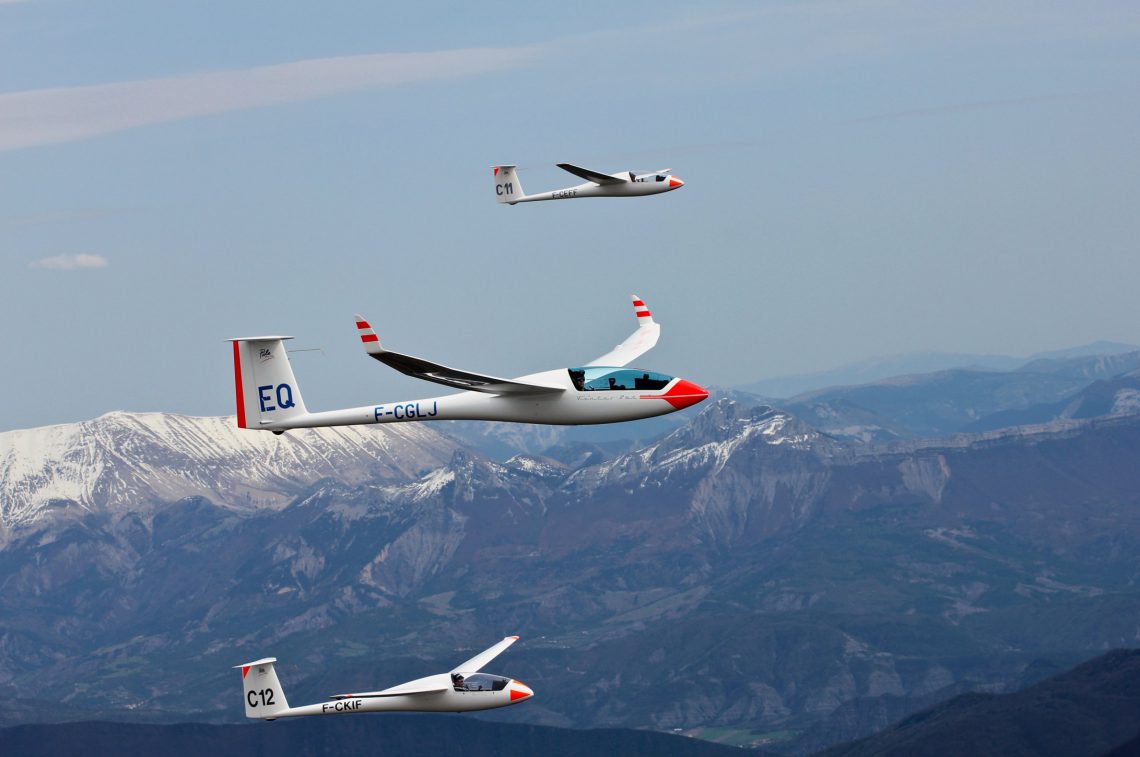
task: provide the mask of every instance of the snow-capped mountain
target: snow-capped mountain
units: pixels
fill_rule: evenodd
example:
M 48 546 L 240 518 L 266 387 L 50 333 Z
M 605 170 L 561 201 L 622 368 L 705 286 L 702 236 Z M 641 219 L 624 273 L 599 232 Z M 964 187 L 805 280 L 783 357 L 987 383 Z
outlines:
M 447 462 L 458 445 L 450 438 L 421 424 L 298 430 L 280 436 L 237 429 L 232 417 L 193 417 L 169 414 L 112 412 L 90 421 L 0 433 L 0 534 L 40 521 L 62 506 L 94 511 L 130 506 L 136 511 L 146 503 L 174 500 L 196 495 L 233 509 L 282 507 L 301 487 L 330 475 L 349 483 L 380 479 L 407 480 Z
M 529 679 L 547 682 L 540 719 L 582 726 L 717 727 L 837 733 L 873 721 L 886 695 L 901 717 L 938 692 L 1021 685 L 1027 665 L 1135 642 L 1140 600 L 1133 581 L 1140 541 L 1139 417 L 1121 415 L 930 440 L 868 445 L 832 437 L 777 409 L 725 397 L 703 406 L 690 424 L 640 449 L 575 465 L 529 454 L 498 463 L 450 441 L 427 424 L 272 436 L 235 430 L 231 420 L 116 414 L 83 424 L 0 435 L 0 503 L 33 525 L 0 531 L 0 723 L 43 718 L 108 716 L 241 718 L 230 665 L 268 653 L 291 659 L 299 691 L 372 685 L 377 678 L 412 677 L 428 660 L 462 659 L 472 640 L 514 630 L 530 641 L 518 658 Z M 915 644 L 922 638 L 957 639 L 951 657 Z

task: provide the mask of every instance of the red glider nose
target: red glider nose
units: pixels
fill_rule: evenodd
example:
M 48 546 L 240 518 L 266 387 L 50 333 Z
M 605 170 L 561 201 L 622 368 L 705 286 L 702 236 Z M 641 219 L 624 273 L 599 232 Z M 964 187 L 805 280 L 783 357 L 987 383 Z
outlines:
M 666 400 L 678 410 L 694 405 L 708 398 L 709 394 L 705 389 L 694 383 L 684 379 L 678 379 L 677 383 L 661 397 Z
M 514 702 L 531 697 L 535 694 L 529 687 L 516 680 L 512 680 L 510 687 L 510 701 Z
M 669 188 L 678 188 L 684 185 L 684 182 L 678 178 L 674 176 L 669 176 L 668 182 Z

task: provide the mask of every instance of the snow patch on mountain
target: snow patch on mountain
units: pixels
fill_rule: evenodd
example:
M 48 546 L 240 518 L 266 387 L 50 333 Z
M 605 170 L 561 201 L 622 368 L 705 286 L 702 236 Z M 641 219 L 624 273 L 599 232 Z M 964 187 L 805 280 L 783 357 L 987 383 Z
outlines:
M 419 424 L 296 430 L 282 435 L 238 429 L 232 417 L 194 417 L 171 414 L 112 412 L 90 421 L 0 433 L 0 531 L 33 524 L 60 507 L 97 511 L 198 496 L 238 510 L 283 506 L 302 487 L 330 475 L 349 483 L 388 478 L 404 482 L 449 460 L 458 445 L 449 438 Z
M 721 399 L 708 408 L 689 425 L 643 449 L 620 456 L 604 463 L 577 471 L 567 479 L 567 485 L 591 487 L 632 477 L 646 476 L 650 471 L 659 476 L 667 476 L 675 469 L 701 469 L 708 475 L 719 473 L 734 455 L 757 444 L 776 447 L 785 446 L 808 450 L 820 437 L 818 432 L 787 414 L 765 406 L 749 407 L 730 399 Z
M 1114 397 L 1113 404 L 1110 413 L 1114 415 L 1119 415 L 1140 413 L 1140 390 L 1132 388 L 1124 388 L 1117 391 Z

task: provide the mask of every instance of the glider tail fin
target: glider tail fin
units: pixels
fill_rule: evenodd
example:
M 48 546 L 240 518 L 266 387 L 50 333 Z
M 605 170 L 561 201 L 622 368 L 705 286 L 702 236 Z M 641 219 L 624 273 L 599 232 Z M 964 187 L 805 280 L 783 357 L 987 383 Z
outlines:
M 525 196 L 519 179 L 516 172 L 517 166 L 511 165 L 493 166 L 496 201 L 502 203 L 514 204 Z
M 243 682 L 243 691 L 246 717 L 257 719 L 273 719 L 289 709 L 288 702 L 278 679 L 274 666 L 277 658 L 265 658 L 256 661 L 237 666 L 241 670 Z
M 275 422 L 289 421 L 308 414 L 290 364 L 283 342 L 292 337 L 268 336 L 264 337 L 241 338 L 230 340 L 233 344 L 237 424 L 241 428 L 258 429 Z

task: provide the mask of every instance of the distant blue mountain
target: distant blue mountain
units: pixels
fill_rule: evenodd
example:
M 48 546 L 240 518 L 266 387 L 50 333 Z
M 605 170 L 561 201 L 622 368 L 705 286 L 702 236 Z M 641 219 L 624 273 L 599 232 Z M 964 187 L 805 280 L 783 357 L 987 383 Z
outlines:
M 1111 354 L 1075 354 L 1122 346 L 1099 343 L 1085 347 L 1033 356 L 1011 370 L 959 368 L 891 377 L 861 384 L 833 386 L 802 393 L 774 403 L 830 435 L 864 441 L 886 441 L 902 438 L 937 437 L 967 431 L 973 432 L 1066 419 L 1137 413 L 1140 409 L 1135 372 L 1140 370 L 1140 350 Z
M 1107 341 L 1099 341 L 1090 344 L 1059 350 L 1038 353 L 1025 357 L 930 351 L 906 353 L 883 357 L 874 357 L 823 371 L 767 378 L 737 387 L 741 390 L 773 398 L 788 398 L 805 392 L 831 387 L 865 384 L 896 376 L 926 373 L 955 369 L 1004 371 L 1013 370 L 1033 361 L 1119 354 L 1138 350 L 1139 346 Z

